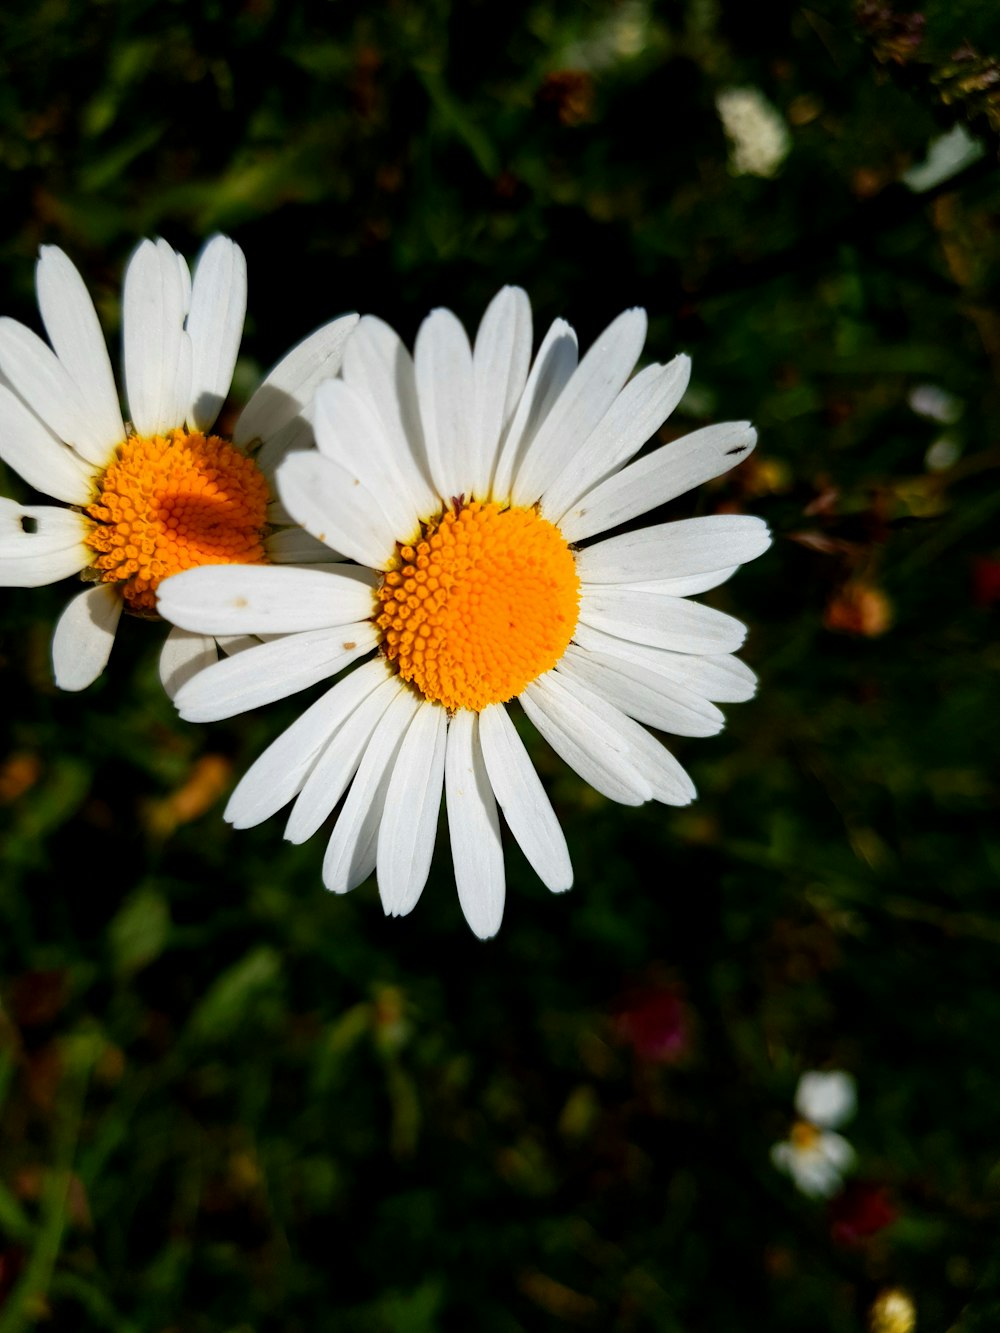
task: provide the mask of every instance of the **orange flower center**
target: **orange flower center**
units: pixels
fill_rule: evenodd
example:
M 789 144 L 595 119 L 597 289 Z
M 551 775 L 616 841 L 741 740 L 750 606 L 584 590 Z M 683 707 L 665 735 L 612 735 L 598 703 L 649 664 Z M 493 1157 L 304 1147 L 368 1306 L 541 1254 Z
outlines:
M 382 631 L 382 652 L 426 699 L 440 703 L 450 711 L 465 709 L 475 711 L 512 698 L 561 659 L 579 620 L 579 582 L 574 557 L 558 528 L 532 510 L 476 501 L 447 512 L 427 526 L 419 543 L 400 546 L 396 567 L 385 574 L 378 596 L 382 608 L 376 622 Z
M 98 498 L 84 511 L 97 522 L 86 541 L 98 554 L 93 566 L 102 582 L 120 582 L 127 608 L 139 613 L 155 612 L 155 591 L 161 579 L 202 564 L 266 563 L 263 539 L 269 488 L 256 464 L 220 437 L 176 430 L 165 436 L 127 438 L 100 480 Z

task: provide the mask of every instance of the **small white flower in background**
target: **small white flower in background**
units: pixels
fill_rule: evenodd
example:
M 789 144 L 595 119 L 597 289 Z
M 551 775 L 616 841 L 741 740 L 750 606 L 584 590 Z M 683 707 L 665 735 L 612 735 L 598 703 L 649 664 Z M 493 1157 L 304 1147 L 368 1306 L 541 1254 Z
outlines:
M 948 180 L 982 157 L 987 152 L 983 143 L 971 138 L 962 123 L 958 122 L 950 131 L 931 140 L 928 145 L 927 157 L 921 163 L 915 164 L 903 173 L 902 180 L 915 194 L 925 192 Z
M 790 150 L 791 140 L 787 125 L 780 113 L 755 87 L 723 89 L 716 97 L 716 108 L 731 144 L 730 169 L 735 176 L 749 174 L 767 178 L 774 175 Z
M 141 242 L 126 267 L 122 304 L 123 366 L 131 423 L 123 420 L 112 367 L 94 306 L 76 266 L 57 247 L 42 247 L 36 275 L 38 302 L 51 345 L 14 319 L 0 318 L 0 457 L 31 486 L 68 507 L 24 505 L 0 496 L 0 586 L 38 587 L 77 573 L 90 586 L 71 601 L 56 625 L 52 649 L 55 681 L 64 690 L 82 690 L 99 676 L 107 663 L 122 610 L 156 619 L 155 592 L 161 577 L 201 564 L 330 561 L 330 551 L 290 525 L 271 489 L 272 472 L 288 450 L 312 444 L 311 429 L 301 415 L 319 381 L 338 371 L 346 338 L 358 319 L 354 314 L 332 321 L 299 344 L 271 371 L 236 421 L 232 442 L 210 432 L 229 389 L 242 335 L 247 293 L 246 262 L 238 245 L 218 235 L 205 244 L 192 276 L 184 259 L 163 240 Z M 168 692 L 242 641 L 210 638 L 172 629 L 163 647 L 159 670 Z
M 962 415 L 964 406 L 961 400 L 939 385 L 924 383 L 913 387 L 908 396 L 908 402 L 912 412 L 947 425 L 956 423 Z
M 828 1071 L 810 1071 L 801 1075 L 795 1097 L 795 1108 L 800 1118 L 793 1124 L 789 1139 L 773 1146 L 770 1152 L 774 1165 L 791 1176 L 799 1191 L 814 1197 L 829 1197 L 839 1189 L 845 1175 L 856 1161 L 854 1150 L 846 1139 L 834 1131 L 852 1117 L 856 1109 L 856 1086 L 853 1077 L 844 1071 Z
M 294 800 L 284 836 L 295 843 L 311 837 L 345 797 L 328 845 L 322 873 L 327 889 L 346 893 L 376 871 L 385 913 L 399 916 L 412 910 L 427 881 L 444 792 L 459 900 L 471 928 L 483 939 L 496 933 L 504 907 L 505 880 L 498 807 L 539 878 L 554 892 L 570 888 L 573 873 L 560 825 L 506 707 L 515 697 L 544 739 L 596 790 L 623 804 L 688 804 L 696 792 L 685 770 L 645 727 L 687 736 L 714 735 L 725 721 L 715 702 L 748 700 L 756 688 L 754 674 L 733 656 L 746 636 L 740 621 L 688 598 L 715 587 L 768 548 L 771 536 L 760 518 L 721 513 L 642 528 L 591 541 L 729 469 L 752 451 L 757 435 L 746 421 L 706 427 L 633 460 L 681 399 L 691 370 L 687 356 L 646 367 L 630 380 L 646 335 L 646 312 L 633 308 L 615 320 L 579 362 L 576 335 L 562 319 L 554 321 L 532 363 L 532 310 L 523 290 L 505 287 L 482 318 L 473 347 L 454 313 L 439 308 L 422 323 L 413 359 L 393 330 L 376 318 L 364 317 L 346 347 L 342 377 L 319 387 L 313 413 L 318 448 L 289 454 L 277 472 L 281 499 L 307 531 L 357 563 L 323 571 L 238 567 L 192 570 L 165 581 L 158 590 L 162 615 L 195 633 L 281 635 L 208 668 L 182 687 L 175 700 L 183 718 L 201 722 L 232 716 L 349 671 L 260 756 L 236 788 L 225 814 L 236 827 L 254 826 Z

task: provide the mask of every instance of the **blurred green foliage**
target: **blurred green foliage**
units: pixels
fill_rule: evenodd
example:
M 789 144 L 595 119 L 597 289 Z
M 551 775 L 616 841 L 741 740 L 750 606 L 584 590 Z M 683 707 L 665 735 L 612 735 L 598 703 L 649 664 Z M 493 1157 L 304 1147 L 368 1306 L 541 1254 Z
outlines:
M 649 359 L 692 353 L 693 385 L 668 431 L 748 416 L 761 431 L 756 459 L 663 515 L 741 508 L 772 522 L 776 547 L 709 599 L 752 624 L 747 655 L 763 682 L 717 740 L 672 743 L 702 793 L 690 810 L 620 809 L 592 793 L 536 740 L 531 745 L 568 835 L 578 879 L 570 896 L 550 898 L 511 846 L 507 919 L 497 940 L 482 946 L 461 922 L 445 847 L 413 917 L 386 922 L 372 884 L 337 900 L 320 888 L 321 843 L 285 845 L 278 822 L 237 834 L 219 818 L 231 781 L 302 707 L 301 698 L 214 728 L 179 723 L 156 681 L 157 628 L 125 623 L 108 672 L 86 696 L 60 696 L 51 684 L 47 643 L 68 587 L 4 591 L 2 611 L 0 1329 L 130 1333 L 509 1333 L 576 1328 L 655 1333 L 866 1330 L 877 1293 L 899 1286 L 915 1301 L 920 1329 L 977 1333 L 999 1327 L 997 1069 L 1000 940 L 996 617 L 1000 591 L 1000 198 L 993 91 L 1000 39 L 994 6 L 941 0 L 911 14 L 885 4 L 608 0 L 578 6 L 190 0 L 38 0 L 0 15 L 0 267 L 5 311 L 37 327 L 31 272 L 39 243 L 61 244 L 83 269 L 113 334 L 122 264 L 140 236 L 159 233 L 192 254 L 214 228 L 231 232 L 250 260 L 250 315 L 235 397 L 297 337 L 347 308 L 379 313 L 409 338 L 430 307 L 448 303 L 471 325 L 504 281 L 528 288 L 539 328 L 563 314 L 587 341 L 628 304 L 650 310 Z M 827 1204 L 803 1197 L 769 1162 L 770 1145 L 788 1134 L 798 1073 L 829 1066 L 855 1074 L 860 1108 L 848 1128 L 861 1179 L 888 1190 L 898 1220 L 852 1246 L 836 1243 Z M 771 176 L 736 175 L 715 98 L 727 88 L 758 88 L 785 122 L 790 152 Z M 987 149 L 978 163 L 918 194 L 902 178 L 957 123 Z M 677 1049 L 656 1060 L 623 1020 L 653 993 L 679 1005 Z M 931 383 L 958 403 L 946 425 L 914 412 L 910 394 Z

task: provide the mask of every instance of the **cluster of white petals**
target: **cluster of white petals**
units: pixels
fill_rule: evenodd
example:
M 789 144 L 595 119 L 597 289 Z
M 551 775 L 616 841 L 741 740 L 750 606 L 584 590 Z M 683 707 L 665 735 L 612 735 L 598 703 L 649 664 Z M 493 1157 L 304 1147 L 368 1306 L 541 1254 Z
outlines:
M 793 1127 L 789 1139 L 774 1145 L 771 1151 L 772 1163 L 790 1176 L 799 1190 L 808 1196 L 827 1198 L 840 1188 L 844 1176 L 855 1165 L 856 1155 L 848 1140 L 835 1131 L 853 1117 L 857 1104 L 855 1079 L 849 1073 L 839 1070 L 805 1072 L 800 1078 L 793 1103 L 799 1118 Z
M 756 677 L 736 656 L 746 628 L 732 616 L 690 599 L 720 584 L 771 543 L 762 520 L 729 512 L 633 529 L 633 520 L 732 468 L 753 450 L 757 434 L 746 421 L 708 427 L 644 451 L 687 390 L 689 358 L 636 368 L 647 332 L 645 311 L 628 309 L 581 355 L 571 325 L 557 318 L 533 353 L 532 313 L 526 293 L 510 286 L 492 300 L 472 342 L 453 313 L 436 309 L 421 325 L 412 356 L 389 326 L 373 316 L 336 318 L 287 353 L 252 396 L 223 445 L 254 461 L 270 490 L 260 492 L 259 557 L 196 555 L 184 536 L 173 564 L 147 554 L 141 593 L 172 626 L 161 656 L 161 676 L 184 718 L 198 723 L 233 716 L 327 681 L 327 690 L 261 755 L 233 792 L 225 817 L 240 828 L 256 824 L 291 802 L 285 838 L 302 842 L 337 812 L 323 864 L 323 882 L 335 893 L 352 889 L 374 871 L 386 913 L 409 913 L 429 876 L 443 797 L 460 904 L 475 934 L 489 938 L 500 926 L 506 891 L 500 815 L 544 884 L 560 892 L 573 882 L 566 839 L 508 707 L 514 702 L 552 748 L 594 789 L 622 804 L 690 802 L 695 785 L 653 732 L 710 737 L 724 726 L 719 704 L 751 698 Z M 127 529 L 120 552 L 100 562 L 113 469 L 208 435 L 229 391 L 246 309 L 246 265 L 240 248 L 221 235 L 207 243 L 194 270 L 163 241 L 141 243 L 126 269 L 122 305 L 126 425 L 95 308 L 77 271 L 61 251 L 45 248 L 38 266 L 38 300 L 49 343 L 10 319 L 0 321 L 0 456 L 57 506 L 0 501 L 0 583 L 32 587 L 78 573 L 92 584 L 70 602 L 56 629 L 53 652 L 57 684 L 79 690 L 104 670 L 123 605 L 142 614 L 118 572 L 137 551 Z M 477 569 L 460 618 L 444 591 L 418 603 L 410 543 L 440 546 L 453 522 L 455 559 Z M 491 585 L 484 558 L 466 556 L 468 533 L 501 556 Z M 544 609 L 553 595 L 563 636 L 553 639 Z M 163 541 L 175 540 L 177 520 L 167 514 Z M 150 464 L 149 502 L 156 508 L 156 465 Z M 441 588 L 462 584 L 449 565 Z

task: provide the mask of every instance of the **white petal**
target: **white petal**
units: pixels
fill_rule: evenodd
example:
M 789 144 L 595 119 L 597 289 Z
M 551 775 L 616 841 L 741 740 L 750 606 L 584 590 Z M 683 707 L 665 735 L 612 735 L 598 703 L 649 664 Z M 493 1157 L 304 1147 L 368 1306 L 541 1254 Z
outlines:
M 376 499 L 355 474 L 315 451 L 290 454 L 278 468 L 277 483 L 281 499 L 289 512 L 312 536 L 361 564 L 377 569 L 386 569 L 394 558 L 397 536 Z
M 445 501 L 470 492 L 470 464 L 473 460 L 469 445 L 474 427 L 474 387 L 471 349 L 464 328 L 451 310 L 436 309 L 424 320 L 418 332 L 415 347 L 416 381 L 423 432 L 431 479 L 438 493 Z
M 695 596 L 719 586 L 727 581 L 740 568 L 739 564 L 703 573 L 652 580 L 646 580 L 624 583 L 619 586 L 632 591 L 639 591 L 679 597 Z
M 68 691 L 79 691 L 90 685 L 103 671 L 110 654 L 124 601 L 117 586 L 110 584 L 98 584 L 79 594 L 68 604 L 56 625 L 52 645 L 54 676 L 57 686 Z
M 182 426 L 188 410 L 190 387 L 190 342 L 184 330 L 187 294 L 175 251 L 162 239 L 155 243 L 143 240 L 132 255 L 125 273 L 122 313 L 124 374 L 130 415 L 137 432 L 143 436 L 165 433 Z
M 558 522 L 566 541 L 578 542 L 590 536 L 617 526 L 672 499 L 725 472 L 748 456 L 756 444 L 756 431 L 745 421 L 710 426 L 674 441 L 644 456 L 600 483 L 571 506 Z
M 363 664 L 334 685 L 313 704 L 265 750 L 244 774 L 231 796 L 223 817 L 237 828 L 247 828 L 257 825 L 280 809 L 301 790 L 322 751 L 333 735 L 385 678 L 385 669 L 380 660 Z
M 57 439 L 12 391 L 0 384 L 0 458 L 36 490 L 70 504 L 88 505 L 95 496 L 94 469 L 67 446 Z
M 352 708 L 315 762 L 303 783 L 286 825 L 284 837 L 292 843 L 304 842 L 316 832 L 332 811 L 351 781 L 377 725 L 393 700 L 405 688 L 398 676 L 389 672 L 383 659 L 376 658 L 360 667 L 343 681 L 341 686 L 363 673 L 368 673 L 363 683 L 367 692 Z
M 771 539 L 766 523 L 760 518 L 734 514 L 718 514 L 645 527 L 605 540 L 576 553 L 577 571 L 582 581 L 593 584 L 624 583 L 704 574 L 723 570 L 752 560 L 768 549 Z
M 549 672 L 528 686 L 518 698 L 526 714 L 553 750 L 598 792 L 621 804 L 639 805 L 652 798 L 652 787 L 637 770 L 617 727 L 611 725 L 594 710 L 582 705 L 553 672 Z
M 255 451 L 250 444 L 241 446 L 254 456 L 254 460 L 273 488 L 275 470 L 290 452 L 312 449 L 315 444 L 313 428 L 306 407 L 300 415 L 296 416 L 273 435 Z
M 2 318 L 0 322 L 0 369 L 17 393 L 57 438 L 75 448 L 82 457 L 97 465 L 106 461 L 109 451 L 106 444 L 94 433 L 87 404 L 82 393 L 50 347 L 31 330 L 12 319 Z
M 831 1129 L 838 1128 L 854 1115 L 857 1105 L 856 1083 L 852 1075 L 841 1070 L 813 1071 L 801 1074 L 795 1096 L 795 1108 L 802 1117 L 816 1125 Z
M 437 829 L 444 775 L 446 733 L 448 726 L 446 710 L 438 704 L 425 701 L 420 706 L 407 730 L 394 765 L 385 800 L 386 809 L 392 813 L 381 820 L 377 842 L 377 881 L 385 915 L 400 916 L 408 914 L 416 904 L 429 874 Z
M 496 802 L 479 743 L 477 714 L 462 709 L 451 719 L 448 730 L 445 772 L 447 814 L 453 862 L 459 901 L 469 926 L 480 939 L 489 939 L 497 933 L 502 920 L 505 896 L 505 875 L 502 846 Z
M 405 689 L 395 695 L 376 727 L 367 747 L 330 839 L 323 864 L 323 883 L 330 891 L 345 893 L 359 884 L 375 869 L 378 833 L 391 776 L 404 735 L 419 705 L 416 695 Z
M 549 799 L 515 727 L 503 705 L 492 705 L 479 713 L 479 738 L 490 783 L 508 824 L 529 863 L 551 891 L 562 892 L 572 887 L 573 873 L 565 838 Z
M 376 412 L 401 468 L 405 469 L 409 488 L 415 499 L 417 512 L 424 518 L 433 514 L 440 505 L 441 498 L 431 484 L 416 387 L 416 373 L 412 357 L 393 328 L 374 316 L 363 316 L 346 347 L 342 374 L 345 381 L 361 393 Z
M 571 326 L 557 318 L 549 328 L 538 351 L 509 429 L 501 446 L 493 482 L 492 494 L 495 499 L 502 502 L 509 500 L 515 476 L 537 432 L 577 368 L 578 350 L 576 335 Z
M 211 637 L 187 631 L 173 626 L 164 642 L 159 659 L 159 673 L 161 682 L 168 696 L 173 699 L 180 688 L 202 670 L 218 661 L 218 652 L 215 640 Z
M 475 498 L 488 499 L 498 454 L 499 443 L 510 423 L 526 384 L 531 357 L 532 323 L 530 303 L 525 292 L 517 287 L 504 287 L 487 307 L 478 330 L 473 351 L 474 412 L 470 454 L 470 488 Z
M 690 359 L 685 355 L 679 355 L 666 365 L 655 364 L 645 368 L 624 387 L 590 435 L 576 450 L 566 467 L 547 489 L 542 498 L 542 513 L 556 523 L 575 500 L 622 467 L 658 430 L 683 397 L 690 377 Z
M 634 663 L 676 681 L 704 698 L 717 702 L 744 702 L 755 695 L 757 682 L 754 672 L 737 658 L 727 655 L 710 655 L 679 653 L 629 641 L 579 623 L 574 633 L 574 643 L 624 663 Z
M 42 246 L 36 272 L 36 285 L 40 311 L 52 347 L 86 401 L 88 424 L 87 446 L 80 442 L 79 447 L 95 463 L 106 466 L 115 447 L 125 439 L 125 433 L 115 380 L 103 333 L 91 298 L 79 273 L 67 256 L 56 246 Z
M 207 431 L 215 421 L 229 390 L 242 336 L 247 300 L 247 265 L 242 249 L 226 236 L 216 235 L 205 245 L 195 265 L 187 327 L 192 347 L 192 376 L 187 421 L 195 429 Z
M 71 510 L 46 506 L 26 506 L 6 497 L 0 497 L 0 586 L 35 587 L 55 582 L 86 567 L 95 555 L 84 543 L 92 524 L 83 516 Z
M 334 571 L 286 566 L 218 565 L 193 568 L 163 580 L 159 586 L 157 610 L 163 617 L 185 629 L 208 634 L 281 634 L 352 624 L 372 616 L 376 607 L 374 591 L 375 576 L 369 571 L 346 565 Z
M 289 526 L 272 533 L 265 540 L 264 545 L 269 560 L 275 564 L 305 564 L 326 563 L 340 559 L 338 553 L 325 544 L 318 541 L 303 529 L 297 526 Z
M 557 668 L 548 675 L 557 677 L 573 701 L 574 709 L 585 708 L 606 724 L 617 734 L 618 744 L 624 746 L 637 774 L 650 788 L 653 798 L 666 804 L 682 806 L 689 804 L 696 794 L 694 784 L 682 766 L 664 745 L 639 724 L 614 705 L 576 679 L 568 677 Z
M 360 481 L 367 491 L 378 498 L 379 505 L 398 541 L 416 540 L 419 535 L 420 496 L 411 489 L 409 473 L 397 465 L 398 455 L 375 413 L 364 396 L 341 380 L 325 382 L 317 391 L 313 411 L 313 417 L 317 448 L 324 455 Z
M 357 314 L 347 314 L 326 324 L 295 346 L 269 373 L 246 405 L 234 428 L 234 442 L 243 447 L 255 439 L 266 442 L 288 424 L 309 404 L 318 385 L 325 379 L 335 376 L 340 368 L 347 339 L 359 320 Z
M 228 656 L 232 656 L 251 647 L 256 647 L 263 640 L 253 635 L 219 635 L 212 636 L 220 652 L 224 653 Z
M 637 308 L 624 312 L 604 331 L 588 351 L 535 435 L 514 478 L 513 502 L 518 505 L 529 505 L 537 501 L 570 463 L 581 441 L 587 439 L 627 381 L 642 350 L 647 324 L 645 310 Z
M 641 723 L 681 736 L 704 737 L 715 735 L 724 727 L 725 719 L 720 710 L 702 696 L 684 686 L 640 665 L 601 655 L 570 645 L 559 664 L 561 674 L 579 681 Z
M 370 622 L 358 625 L 308 631 L 279 638 L 231 656 L 204 670 L 178 692 L 175 703 L 182 717 L 191 722 L 212 721 L 244 712 L 292 694 L 336 673 L 370 651 L 378 642 L 378 632 Z
M 714 655 L 729 653 L 739 648 L 746 637 L 746 627 L 735 618 L 713 608 L 681 598 L 628 590 L 609 585 L 584 585 L 581 592 L 579 621 L 616 636 L 678 652 Z

